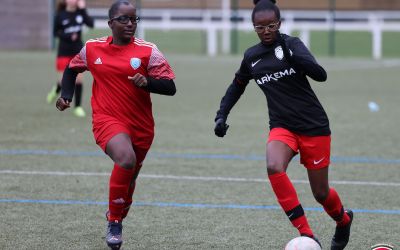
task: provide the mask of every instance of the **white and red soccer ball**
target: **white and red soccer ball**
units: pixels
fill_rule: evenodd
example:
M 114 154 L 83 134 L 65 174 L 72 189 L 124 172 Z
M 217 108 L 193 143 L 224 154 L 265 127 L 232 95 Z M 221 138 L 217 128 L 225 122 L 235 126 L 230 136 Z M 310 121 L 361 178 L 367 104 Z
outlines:
M 285 247 L 285 250 L 321 250 L 321 248 L 319 244 L 314 240 L 312 238 L 301 236 L 302 237 L 297 237 L 288 242 Z

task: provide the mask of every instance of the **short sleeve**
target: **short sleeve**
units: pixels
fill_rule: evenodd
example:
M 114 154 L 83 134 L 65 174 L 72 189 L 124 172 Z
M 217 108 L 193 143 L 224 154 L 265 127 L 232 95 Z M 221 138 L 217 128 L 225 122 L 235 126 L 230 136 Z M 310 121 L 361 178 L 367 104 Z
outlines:
M 148 75 L 153 78 L 158 79 L 171 79 L 171 80 L 175 78 L 175 75 L 171 67 L 168 62 L 164 56 L 158 49 L 156 46 L 153 46 L 148 66 L 147 71 L 148 69 Z
M 87 62 L 86 57 L 86 46 L 84 46 L 78 54 L 71 60 L 68 67 L 80 73 L 84 72 L 84 71 L 88 70 Z

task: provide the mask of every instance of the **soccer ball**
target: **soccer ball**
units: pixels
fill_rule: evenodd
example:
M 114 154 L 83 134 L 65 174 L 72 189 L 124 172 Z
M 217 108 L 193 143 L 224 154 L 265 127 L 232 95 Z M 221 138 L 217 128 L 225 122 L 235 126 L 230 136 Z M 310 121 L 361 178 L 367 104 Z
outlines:
M 288 242 L 286 246 L 285 245 L 285 250 L 321 250 L 321 248 L 318 243 L 314 240 L 308 237 L 300 236 L 302 237 L 297 237 Z

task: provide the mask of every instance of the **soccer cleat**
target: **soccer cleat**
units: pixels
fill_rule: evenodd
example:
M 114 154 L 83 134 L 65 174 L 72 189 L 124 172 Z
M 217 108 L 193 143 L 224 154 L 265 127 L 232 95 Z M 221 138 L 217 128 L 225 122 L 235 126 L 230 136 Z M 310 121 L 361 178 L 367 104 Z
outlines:
M 347 213 L 350 218 L 350 220 L 348 224 L 344 226 L 338 227 L 340 226 L 336 226 L 335 234 L 334 235 L 331 242 L 331 250 L 342 250 L 345 248 L 349 241 L 350 234 L 350 230 L 353 219 L 353 212 L 350 210 L 346 210 L 345 213 Z
M 79 106 L 77 107 L 75 107 L 73 111 L 73 114 L 78 117 L 82 118 L 86 116 L 86 114 L 83 108 Z
M 319 240 L 317 240 L 319 239 L 314 236 L 310 236 L 305 234 L 301 234 L 301 236 L 308 237 L 312 239 L 318 243 L 318 244 L 321 248 L 322 250 L 322 246 Z
M 119 250 L 123 242 L 122 239 L 122 224 L 123 223 L 115 221 L 117 222 L 108 222 L 106 237 L 106 242 L 108 246 L 109 247 L 114 250 Z
M 46 100 L 48 104 L 51 104 L 52 103 L 57 99 L 58 95 L 56 91 L 57 87 L 55 86 L 53 86 L 51 90 L 47 95 L 47 96 Z

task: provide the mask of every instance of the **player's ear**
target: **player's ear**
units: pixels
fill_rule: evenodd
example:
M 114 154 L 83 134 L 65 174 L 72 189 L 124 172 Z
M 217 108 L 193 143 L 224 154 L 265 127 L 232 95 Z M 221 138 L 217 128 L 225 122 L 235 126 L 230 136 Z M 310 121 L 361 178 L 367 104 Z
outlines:
M 110 20 L 109 19 L 108 24 L 109 28 L 112 29 L 112 21 Z

